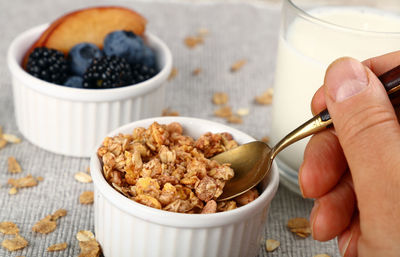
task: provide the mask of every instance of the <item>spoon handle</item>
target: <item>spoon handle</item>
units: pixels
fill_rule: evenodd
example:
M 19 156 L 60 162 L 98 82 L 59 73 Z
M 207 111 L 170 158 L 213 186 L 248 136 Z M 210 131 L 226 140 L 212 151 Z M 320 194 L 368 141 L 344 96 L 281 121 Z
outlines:
M 326 109 L 306 122 L 290 133 L 286 136 L 274 146 L 271 150 L 271 159 L 274 159 L 277 154 L 282 150 L 293 143 L 298 141 L 306 137 L 316 133 L 332 125 L 332 121 L 329 113 L 327 109 Z M 392 97 L 395 93 L 399 91 L 400 87 L 400 65 L 399 65 L 378 77 L 387 91 L 388 95 Z

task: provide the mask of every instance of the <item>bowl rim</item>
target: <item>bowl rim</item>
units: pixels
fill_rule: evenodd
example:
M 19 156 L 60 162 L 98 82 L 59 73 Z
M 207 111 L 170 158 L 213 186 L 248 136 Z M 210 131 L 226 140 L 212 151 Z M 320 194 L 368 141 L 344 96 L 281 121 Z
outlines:
M 96 204 L 96 194 L 99 193 L 109 201 L 114 206 L 127 214 L 151 223 L 155 223 L 166 226 L 189 228 L 199 228 L 221 226 L 238 222 L 244 219 L 264 210 L 264 208 L 270 204 L 277 191 L 279 183 L 279 176 L 277 167 L 275 162 L 273 162 L 268 184 L 265 189 L 256 200 L 246 205 L 236 209 L 225 212 L 206 214 L 189 214 L 170 212 L 156 209 L 138 203 L 124 196 L 107 183 L 103 175 L 100 162 L 97 154 L 97 150 L 100 144 L 91 156 L 90 163 L 90 168 L 95 190 L 95 206 Z M 135 121 L 118 128 L 110 132 L 107 136 L 112 136 L 134 128 L 146 123 L 150 124 L 155 121 L 164 124 L 175 122 L 181 123 L 183 127 L 190 125 L 202 124 L 207 126 L 212 133 L 215 130 L 232 133 L 234 137 L 240 138 L 241 144 L 247 142 L 254 141 L 254 138 L 236 129 L 223 124 L 208 120 L 189 117 L 156 117 L 152 118 Z M 95 207 L 95 213 L 98 208 Z
M 33 43 L 50 24 L 46 23 L 26 30 L 20 34 L 13 40 L 8 49 L 7 56 L 7 63 L 13 78 L 19 81 L 29 88 L 46 95 L 62 99 L 73 101 L 86 101 L 90 102 L 111 101 L 124 99 L 146 94 L 161 86 L 167 80 L 172 68 L 172 55 L 170 50 L 166 44 L 161 39 L 150 32 L 146 31 L 145 36 L 149 43 L 160 52 L 160 59 L 164 61 L 164 65 L 156 75 L 150 79 L 137 84 L 118 88 L 106 89 L 83 89 L 67 87 L 44 81 L 33 76 L 28 73 L 22 68 L 21 63 L 23 56 L 16 58 L 22 53 L 18 53 L 19 49 L 26 47 L 27 43 L 29 48 Z M 34 38 L 34 40 L 27 42 L 27 38 Z

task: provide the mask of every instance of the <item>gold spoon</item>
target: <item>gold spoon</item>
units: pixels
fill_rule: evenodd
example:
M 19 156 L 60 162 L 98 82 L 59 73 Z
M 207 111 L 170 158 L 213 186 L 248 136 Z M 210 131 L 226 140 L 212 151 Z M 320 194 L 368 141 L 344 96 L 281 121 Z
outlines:
M 217 199 L 220 201 L 231 199 L 244 193 L 254 187 L 263 180 L 266 175 L 269 174 L 273 160 L 279 152 L 288 146 L 302 139 L 325 129 L 333 124 L 329 112 L 325 110 L 320 113 L 297 128 L 286 136 L 273 147 L 271 148 L 265 143 L 260 141 L 256 141 L 245 144 L 223 153 L 217 155 L 212 158 L 220 163 L 230 163 L 236 175 L 225 185 L 222 195 Z M 396 93 L 400 88 L 400 65 L 385 73 L 379 77 L 394 105 L 400 104 L 397 97 L 400 95 Z

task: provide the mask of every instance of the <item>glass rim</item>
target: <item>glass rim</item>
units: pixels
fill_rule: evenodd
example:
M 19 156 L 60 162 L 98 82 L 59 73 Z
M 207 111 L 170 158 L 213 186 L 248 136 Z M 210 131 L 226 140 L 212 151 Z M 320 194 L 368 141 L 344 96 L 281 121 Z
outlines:
M 383 36 L 383 35 L 387 36 L 389 35 L 396 36 L 400 36 L 400 31 L 381 31 L 365 30 L 348 27 L 330 22 L 312 15 L 308 12 L 294 3 L 295 0 L 284 0 L 288 3 L 300 13 L 300 16 L 310 21 L 333 27 L 334 28 L 352 32 L 367 34 L 373 34 Z

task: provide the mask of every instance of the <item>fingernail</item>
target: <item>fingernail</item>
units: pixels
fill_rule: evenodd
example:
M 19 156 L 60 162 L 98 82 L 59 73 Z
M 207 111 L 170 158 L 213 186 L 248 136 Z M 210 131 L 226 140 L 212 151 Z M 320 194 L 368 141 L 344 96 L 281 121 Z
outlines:
M 336 61 L 328 68 L 325 79 L 325 83 L 328 89 L 328 91 L 334 101 L 341 102 L 359 93 L 365 89 L 368 85 L 368 76 L 365 67 L 361 63 L 354 59 L 350 58 L 343 58 Z
M 319 202 L 320 201 L 316 200 L 314 201 L 314 205 L 311 212 L 310 217 L 310 221 L 311 231 L 314 238 L 314 224 L 317 217 L 318 212 L 319 208 Z
M 299 169 L 298 182 L 300 191 L 303 198 L 306 198 L 304 194 L 302 183 L 301 179 L 302 175 L 302 171 L 303 165 L 305 163 L 302 163 Z
M 342 257 L 344 257 L 346 253 L 352 239 L 353 234 L 353 230 L 352 229 L 348 238 L 345 242 L 344 246 L 341 248 L 340 253 Z

